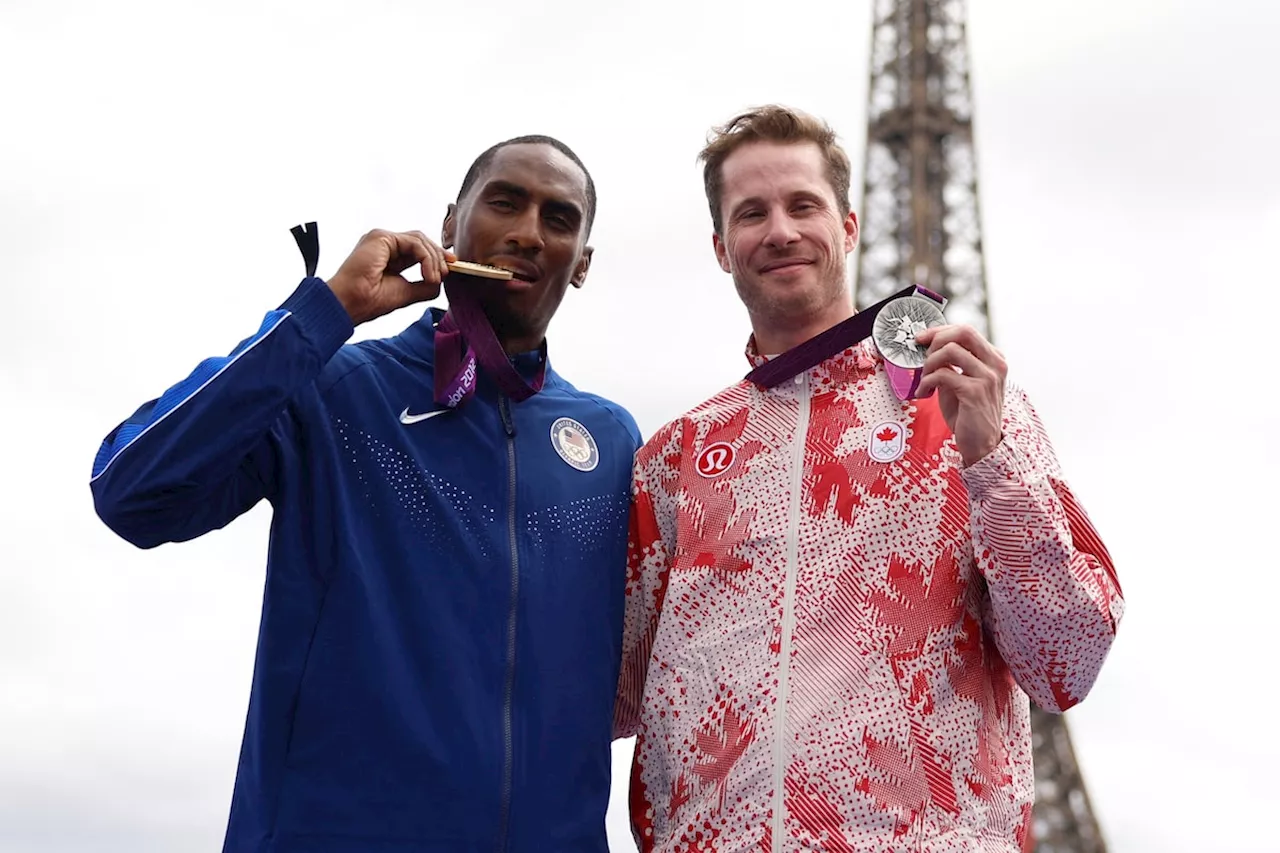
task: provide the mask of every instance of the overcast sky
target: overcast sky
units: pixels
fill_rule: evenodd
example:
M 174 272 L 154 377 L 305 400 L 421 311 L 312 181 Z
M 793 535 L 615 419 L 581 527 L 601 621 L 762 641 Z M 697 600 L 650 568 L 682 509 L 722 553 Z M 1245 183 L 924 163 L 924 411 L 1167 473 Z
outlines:
M 829 119 L 862 172 L 870 11 L 864 2 L 468 2 L 197 0 L 191 2 L 0 0 L 0 280 L 6 303 L 0 364 L 0 852 L 220 850 L 245 714 L 261 600 L 269 507 L 197 541 L 142 553 L 113 536 L 94 516 L 87 479 L 98 442 L 123 418 L 207 357 L 227 353 L 291 292 L 304 271 L 288 227 L 318 219 L 325 276 L 369 228 L 421 229 L 434 236 L 469 162 L 488 144 L 523 132 L 559 135 L 583 156 L 600 188 L 595 260 L 586 288 L 570 293 L 549 334 L 553 362 L 572 382 L 629 406 L 646 435 L 745 372 L 746 315 L 714 260 L 695 156 L 709 127 L 745 106 L 779 100 Z M 970 13 L 981 201 L 995 337 L 1043 416 L 1071 482 L 1111 548 L 1129 603 L 1119 639 L 1091 697 L 1067 716 L 1094 804 L 1114 851 L 1272 851 L 1280 748 L 1274 726 L 1280 406 L 1277 402 L 1274 310 L 1280 225 L 1280 111 L 1274 62 L 1280 5 L 1262 0 L 973 0 Z M 618 743 L 609 827 L 615 851 L 631 851 L 624 801 L 630 743 Z M 357 329 L 357 339 L 394 334 L 422 314 L 419 305 Z

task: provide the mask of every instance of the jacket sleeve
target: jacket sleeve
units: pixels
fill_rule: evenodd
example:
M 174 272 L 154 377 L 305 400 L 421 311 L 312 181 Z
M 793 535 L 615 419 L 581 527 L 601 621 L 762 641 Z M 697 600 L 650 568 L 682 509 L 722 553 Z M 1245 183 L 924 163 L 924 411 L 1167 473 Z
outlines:
M 961 472 L 970 497 L 970 519 L 976 562 L 987 584 L 984 618 L 1003 657 L 1020 686 L 1041 709 L 1059 714 L 1084 699 L 1091 689 L 1111 648 L 1124 608 L 1123 593 L 1107 549 L 1065 480 L 1039 417 L 1022 390 L 1009 383 L 1006 393 L 1003 440 L 991 454 Z
M 679 447 L 679 434 L 669 426 L 652 439 L 637 453 L 634 469 L 629 535 L 628 575 L 626 587 L 621 666 L 615 706 L 614 739 L 629 738 L 638 734 L 648 667 L 664 599 L 675 541 L 676 523 L 672 496 L 667 491 L 673 478 L 668 478 L 664 453 L 673 441 Z
M 353 331 L 351 320 L 323 280 L 306 278 L 279 309 L 269 312 L 257 332 L 240 343 L 228 356 L 203 360 L 190 375 L 141 408 L 106 436 L 94 460 L 90 484 L 96 511 L 107 527 L 140 549 L 190 539 L 225 525 L 274 492 L 283 455 L 292 450 L 294 431 L 287 408 L 299 391 L 317 378 L 322 368 Z

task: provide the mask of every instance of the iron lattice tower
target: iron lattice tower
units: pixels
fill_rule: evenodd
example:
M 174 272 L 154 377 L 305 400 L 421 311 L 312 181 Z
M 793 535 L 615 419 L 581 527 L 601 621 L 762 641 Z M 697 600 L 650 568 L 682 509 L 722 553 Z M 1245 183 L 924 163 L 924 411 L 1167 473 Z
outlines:
M 855 300 L 861 310 L 913 282 L 946 296 L 949 321 L 970 324 L 990 337 L 992 333 L 985 281 L 967 42 L 965 0 L 874 0 L 863 196 L 859 210 L 862 229 Z M 1041 853 L 1105 853 L 1106 849 L 1079 770 L 1064 719 L 1032 707 L 1032 724 L 1036 800 L 1028 849 Z

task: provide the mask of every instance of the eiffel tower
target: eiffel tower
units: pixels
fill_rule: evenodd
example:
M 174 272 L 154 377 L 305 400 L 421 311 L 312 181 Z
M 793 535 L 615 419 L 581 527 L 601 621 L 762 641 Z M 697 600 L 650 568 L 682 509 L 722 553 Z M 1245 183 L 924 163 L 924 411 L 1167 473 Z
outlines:
M 862 231 L 855 299 L 860 310 L 890 295 L 907 283 L 919 283 L 948 298 L 948 321 L 970 324 L 991 338 L 981 233 L 967 41 L 965 0 L 874 0 L 863 196 L 859 209 Z M 1105 853 L 1106 847 L 1092 810 L 1064 719 L 1032 706 L 1033 754 L 1036 796 L 1027 853 Z

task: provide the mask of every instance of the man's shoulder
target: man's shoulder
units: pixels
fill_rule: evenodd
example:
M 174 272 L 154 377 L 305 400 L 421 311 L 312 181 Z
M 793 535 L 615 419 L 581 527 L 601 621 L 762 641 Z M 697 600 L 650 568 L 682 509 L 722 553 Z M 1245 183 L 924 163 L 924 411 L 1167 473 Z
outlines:
M 626 432 L 637 447 L 641 444 L 641 436 L 637 422 L 629 410 L 624 406 L 610 398 L 597 393 L 586 391 L 577 387 L 560 375 L 556 374 L 555 390 L 577 405 L 589 410 L 598 410 L 616 423 L 620 429 Z
M 416 370 L 430 370 L 432 365 L 404 348 L 396 337 L 387 337 L 343 344 L 321 371 L 317 386 L 322 395 L 340 384 L 376 377 L 381 372 L 403 366 L 406 361 L 412 361 Z

